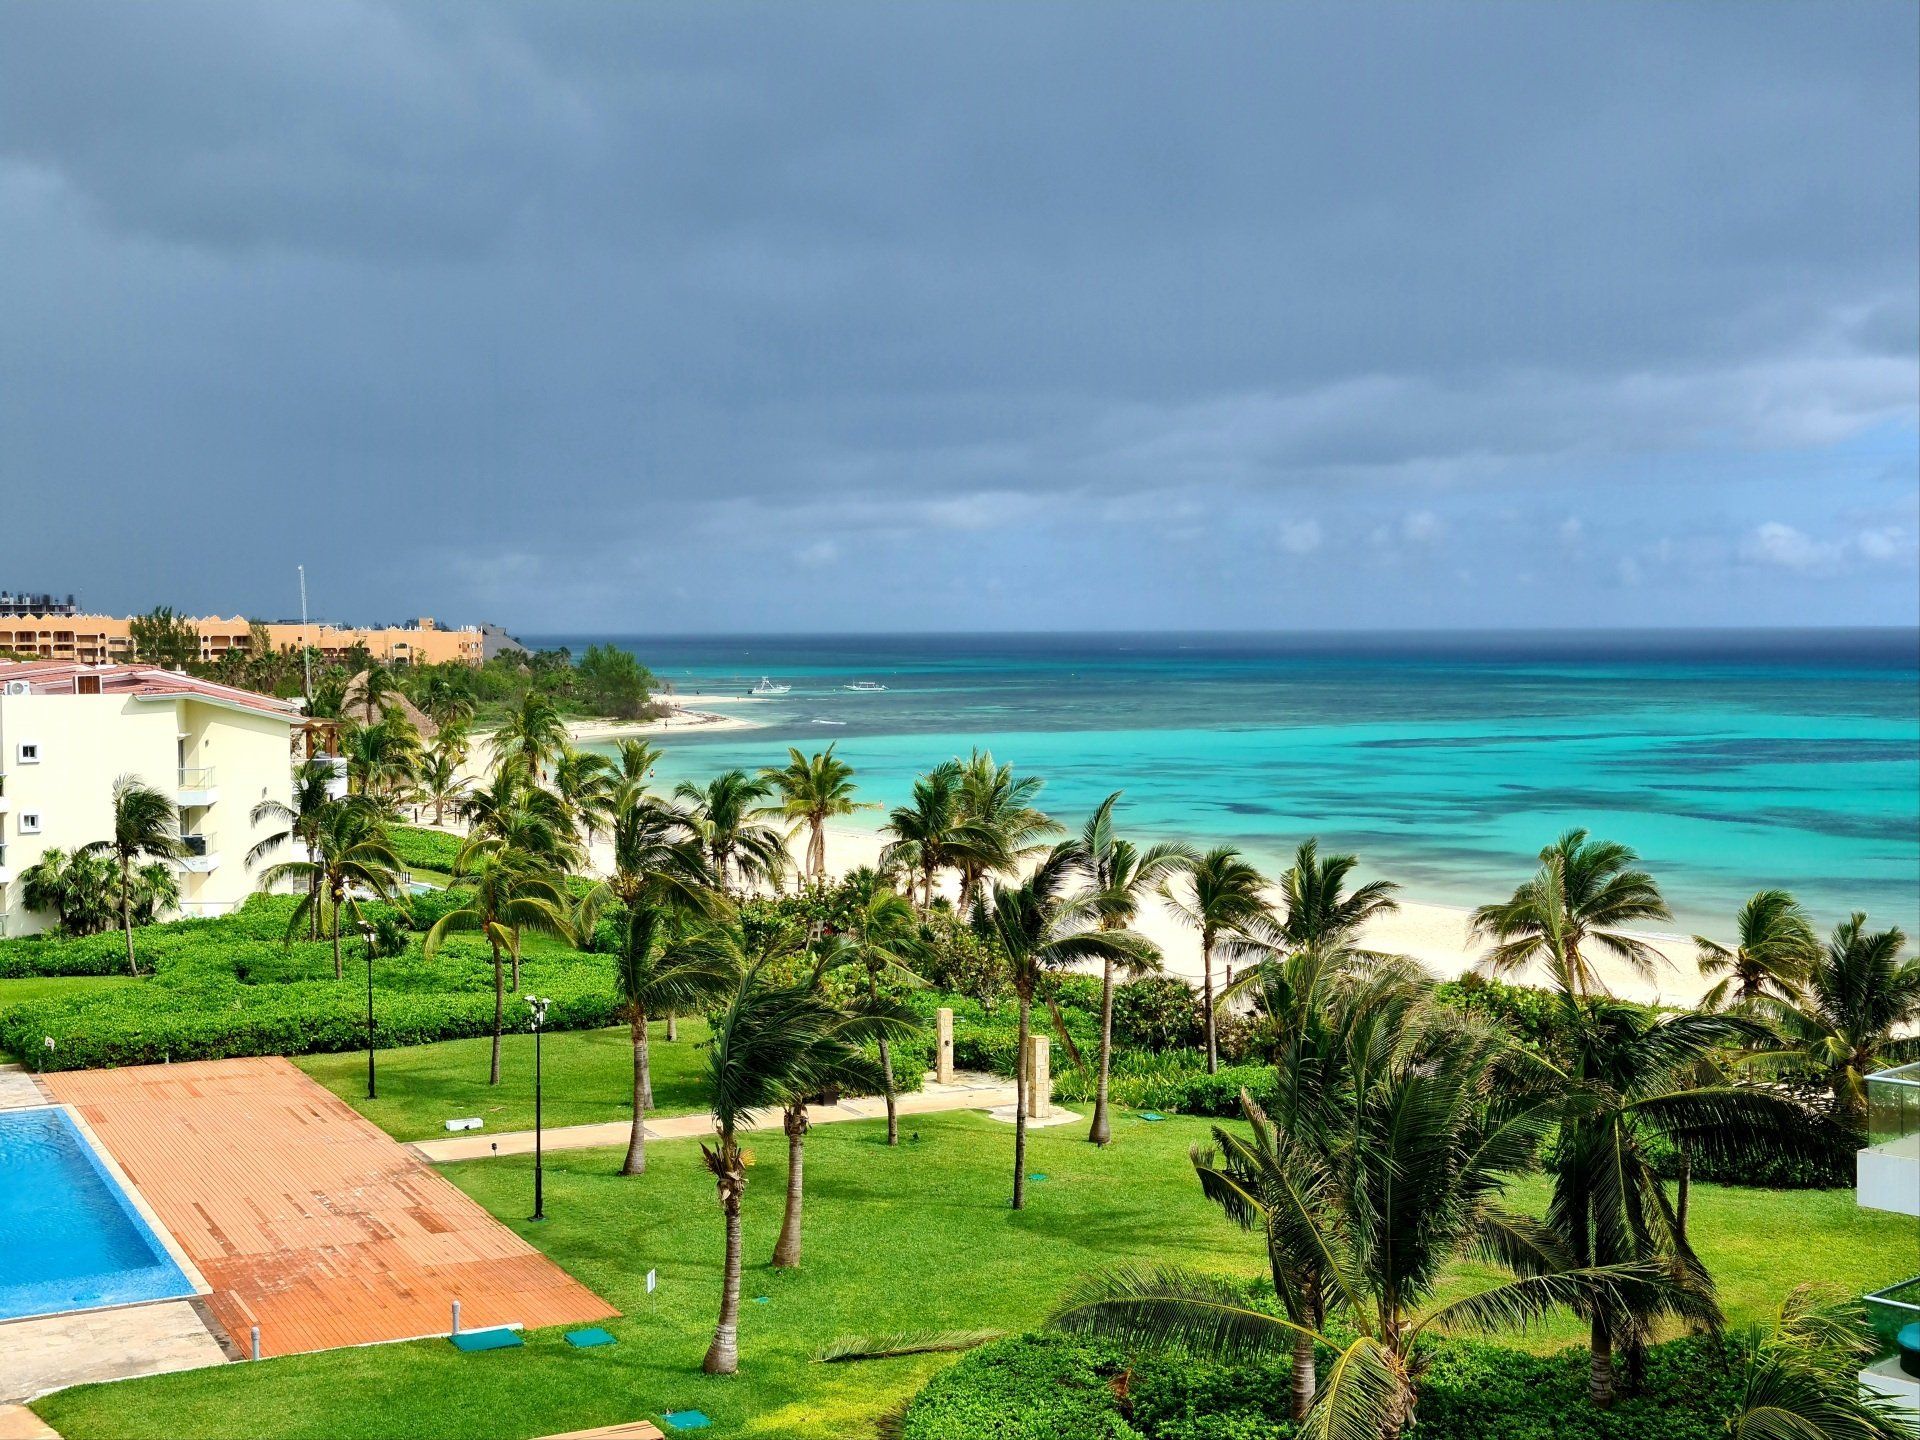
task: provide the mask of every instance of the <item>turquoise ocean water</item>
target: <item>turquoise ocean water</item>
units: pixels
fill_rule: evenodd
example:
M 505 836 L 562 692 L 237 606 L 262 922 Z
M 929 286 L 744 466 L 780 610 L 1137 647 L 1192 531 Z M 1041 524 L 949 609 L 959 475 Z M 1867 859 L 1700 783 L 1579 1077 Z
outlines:
M 682 692 L 744 693 L 762 674 L 793 686 L 791 694 L 741 709 L 767 729 L 669 738 L 668 780 L 780 761 L 788 743 L 812 750 L 831 743 L 858 769 L 863 796 L 890 805 L 904 798 L 916 772 L 977 746 L 1046 778 L 1045 806 L 1071 824 L 1110 790 L 1121 789 L 1127 832 L 1235 844 L 1270 866 L 1307 835 L 1361 855 L 1369 872 L 1400 880 L 1412 900 L 1472 905 L 1508 892 L 1551 836 L 1573 823 L 1636 846 L 1663 883 L 1682 928 L 1716 928 L 1756 887 L 1786 885 L 1829 923 L 1851 907 L 1920 931 L 1920 631 L 1659 632 L 1616 634 L 613 637 Z M 594 636 L 527 636 L 528 643 L 583 648 Z M 866 678 L 888 686 L 882 694 L 850 694 L 842 685 Z

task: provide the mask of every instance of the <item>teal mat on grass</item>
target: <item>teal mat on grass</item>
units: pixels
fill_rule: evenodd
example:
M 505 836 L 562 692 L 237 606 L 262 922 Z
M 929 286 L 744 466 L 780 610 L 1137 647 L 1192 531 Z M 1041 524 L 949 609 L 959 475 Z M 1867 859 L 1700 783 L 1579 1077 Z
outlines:
M 523 1344 L 521 1336 L 515 1331 L 505 1328 L 488 1329 L 462 1332 L 449 1337 L 454 1346 L 463 1351 L 472 1352 L 517 1347 Z
M 616 1343 L 615 1337 L 603 1328 L 591 1327 L 566 1333 L 564 1337 L 569 1345 L 584 1348 L 612 1345 Z

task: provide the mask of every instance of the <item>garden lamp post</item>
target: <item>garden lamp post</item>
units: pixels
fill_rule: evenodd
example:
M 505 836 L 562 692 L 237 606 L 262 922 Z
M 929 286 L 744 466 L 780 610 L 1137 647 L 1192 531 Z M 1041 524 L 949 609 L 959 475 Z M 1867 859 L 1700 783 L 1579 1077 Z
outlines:
M 541 1035 L 550 999 L 529 995 L 525 997 L 531 1012 L 531 1028 L 535 1037 L 535 1128 L 534 1211 L 530 1219 L 534 1221 L 544 1221 L 543 1194 L 542 1096 Z
M 376 1099 L 375 1056 L 375 1037 L 373 971 L 375 931 L 371 925 L 362 922 L 358 927 L 363 943 L 367 982 L 367 1099 Z

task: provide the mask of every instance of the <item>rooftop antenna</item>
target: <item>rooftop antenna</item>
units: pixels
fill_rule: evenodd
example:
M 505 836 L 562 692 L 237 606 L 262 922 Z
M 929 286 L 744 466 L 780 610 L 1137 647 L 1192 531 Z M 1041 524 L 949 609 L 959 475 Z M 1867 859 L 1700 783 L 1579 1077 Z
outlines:
M 311 646 L 308 631 L 308 617 L 304 564 L 297 566 L 299 581 L 302 633 L 301 631 L 304 686 L 304 693 L 307 711 L 310 715 L 313 696 L 311 674 Z

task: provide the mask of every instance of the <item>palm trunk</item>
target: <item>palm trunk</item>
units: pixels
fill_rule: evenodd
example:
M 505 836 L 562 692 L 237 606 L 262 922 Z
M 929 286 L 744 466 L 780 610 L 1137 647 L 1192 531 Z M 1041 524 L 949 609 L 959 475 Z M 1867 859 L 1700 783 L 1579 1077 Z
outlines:
M 504 976 L 499 944 L 490 934 L 494 975 L 495 1011 L 492 1036 L 489 1085 L 500 1084 L 502 1039 L 504 1020 Z
M 670 1043 L 678 1041 L 677 1016 L 675 1012 L 669 1011 L 666 1022 L 666 1040 Z
M 783 1222 L 771 1260 L 773 1268 L 797 1268 L 801 1261 L 804 1184 L 804 1139 L 808 1125 L 806 1105 L 800 1104 L 787 1107 L 783 1117 L 783 1125 L 788 1139 L 789 1165 Z
M 1304 1420 L 1315 1399 L 1317 1384 L 1315 1361 L 1315 1343 L 1312 1336 L 1296 1333 L 1293 1341 L 1291 1369 L 1291 1418 L 1296 1422 Z
M 1682 1248 L 1687 1245 L 1687 1228 L 1690 1197 L 1691 1163 L 1690 1141 L 1682 1139 L 1677 1142 L 1677 1173 L 1675 1235 L 1678 1243 Z
M 1597 1408 L 1608 1408 L 1613 1404 L 1615 1384 L 1611 1334 L 1603 1317 L 1595 1316 L 1591 1322 L 1589 1390 L 1590 1402 Z
M 1213 936 L 1209 933 L 1203 936 L 1203 999 L 1206 1066 L 1208 1075 L 1217 1073 L 1218 1063 L 1214 997 L 1212 979 L 1212 968 Z
M 309 940 L 319 940 L 321 933 L 320 929 L 322 905 L 321 896 L 321 881 L 319 873 L 315 871 L 310 877 L 309 888 L 311 903 L 309 911 Z M 312 845 L 308 841 L 308 853 L 310 863 L 312 858 Z
M 510 949 L 511 957 L 511 982 L 508 988 L 516 994 L 520 991 L 520 948 L 521 938 L 520 933 L 517 929 L 512 932 Z
M 1108 1102 L 1111 1056 L 1114 997 L 1113 966 L 1110 958 L 1103 962 L 1101 1005 L 1101 1027 L 1098 1056 L 1096 1092 L 1089 1141 L 1103 1147 L 1111 1142 L 1111 1135 Z
M 817 880 L 824 879 L 826 871 L 825 856 L 824 821 L 816 818 L 812 823 L 808 857 L 811 876 Z
M 139 973 L 133 937 L 133 928 L 131 914 L 131 903 L 130 864 L 123 858 L 121 869 L 120 901 L 127 956 L 130 973 L 136 977 Z
M 899 1132 L 896 1094 L 889 1042 L 884 1036 L 878 1040 L 878 1049 L 882 1070 L 884 1096 L 887 1120 L 887 1145 L 896 1147 L 899 1142 Z
M 710 1374 L 735 1374 L 738 1368 L 738 1321 L 741 1273 L 741 1198 L 738 1187 L 724 1178 L 721 1182 L 721 1201 L 725 1218 L 725 1256 L 722 1303 L 714 1336 L 703 1362 L 703 1372 Z
M 1019 1210 L 1024 1208 L 1027 1095 L 1028 1087 L 1027 1060 L 1032 998 L 1024 988 L 1020 994 L 1015 1075 L 1016 1085 L 1015 1149 L 1012 1209 Z
M 631 1020 L 631 1039 L 633 1058 L 633 1114 L 629 1143 L 621 1173 L 628 1175 L 644 1174 L 646 1167 L 644 1116 L 652 1104 L 647 1026 L 647 1019 L 643 1010 L 636 1009 Z
M 334 970 L 335 981 L 342 980 L 344 975 L 340 932 L 342 903 L 344 896 L 344 891 L 336 891 L 332 897 L 331 940 Z

